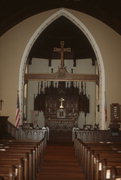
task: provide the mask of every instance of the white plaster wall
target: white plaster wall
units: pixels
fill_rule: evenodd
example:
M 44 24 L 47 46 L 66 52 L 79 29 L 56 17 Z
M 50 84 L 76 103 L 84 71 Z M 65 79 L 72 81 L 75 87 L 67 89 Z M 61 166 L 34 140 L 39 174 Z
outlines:
M 28 42 L 33 34 L 40 25 L 42 23 L 51 15 L 58 10 L 53 10 L 51 11 L 45 12 L 38 15 L 33 16 L 23 21 L 12 28 L 7 32 L 0 37 L 0 67 L 1 79 L 0 83 L 1 91 L 1 97 L 4 101 L 3 108 L 1 114 L 2 115 L 9 116 L 9 121 L 11 121 L 14 125 L 15 123 L 15 115 L 16 109 L 17 95 L 17 91 L 19 87 L 19 73 L 21 61 L 23 54 Z
M 29 66 L 29 72 L 32 73 L 48 73 L 49 72 L 48 61 L 49 60 L 45 59 L 33 58 L 32 61 L 32 65 Z
M 79 73 L 84 74 L 95 74 L 95 66 L 92 66 L 92 60 L 90 59 L 86 59 L 82 60 L 84 59 L 80 60 L 78 59 L 77 61 L 76 59 L 76 64 L 77 64 L 75 69 L 75 73 L 77 74 L 81 74 Z

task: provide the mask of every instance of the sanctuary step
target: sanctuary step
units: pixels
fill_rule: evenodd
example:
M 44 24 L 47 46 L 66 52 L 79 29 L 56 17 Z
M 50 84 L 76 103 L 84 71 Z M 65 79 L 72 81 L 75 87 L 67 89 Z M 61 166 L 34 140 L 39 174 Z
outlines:
M 74 147 L 73 146 L 59 145 L 49 145 L 48 147 L 47 145 L 46 154 L 45 152 L 44 162 L 38 174 L 37 179 L 38 180 L 49 180 L 47 179 L 54 180 L 85 180 L 84 174 L 83 173 L 75 157 Z
M 54 130 L 55 129 L 51 130 L 50 128 L 49 139 L 49 144 L 65 144 L 63 143 L 67 144 L 65 143 L 70 144 L 71 143 L 72 145 L 72 131 L 70 130 L 64 130 L 66 129 L 62 130 L 64 129 L 60 130 L 62 129 Z

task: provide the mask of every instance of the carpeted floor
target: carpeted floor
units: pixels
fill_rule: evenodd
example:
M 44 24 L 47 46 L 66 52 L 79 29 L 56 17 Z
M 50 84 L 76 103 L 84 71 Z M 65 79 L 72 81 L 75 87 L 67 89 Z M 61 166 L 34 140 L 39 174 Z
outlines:
M 40 171 L 38 174 L 37 180 L 85 180 L 84 175 L 78 163 L 75 158 L 74 147 L 71 145 L 48 145 L 46 151 L 44 159 L 44 162 Z

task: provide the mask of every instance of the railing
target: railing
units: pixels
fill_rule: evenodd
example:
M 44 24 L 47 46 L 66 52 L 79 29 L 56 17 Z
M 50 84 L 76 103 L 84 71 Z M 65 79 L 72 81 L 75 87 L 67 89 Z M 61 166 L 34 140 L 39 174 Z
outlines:
M 21 127 L 19 128 L 17 128 L 12 124 L 8 121 L 7 124 L 7 131 L 13 138 L 18 139 L 23 139 L 38 140 L 42 140 L 45 136 L 48 141 L 49 139 L 49 130 L 48 128 L 40 129 L 25 129 Z
M 46 129 L 42 130 L 44 129 L 22 129 L 21 127 L 20 132 L 20 139 L 30 139 L 37 140 L 41 140 L 46 136 L 47 141 L 49 136 L 48 135 L 48 130 Z
M 94 141 L 92 142 L 107 141 L 121 141 L 121 131 L 120 131 L 116 133 L 111 132 L 111 130 L 83 130 L 75 129 L 72 131 L 72 135 L 73 139 L 72 138 L 73 142 L 75 138 L 77 138 L 83 141 L 84 142 L 89 142 Z

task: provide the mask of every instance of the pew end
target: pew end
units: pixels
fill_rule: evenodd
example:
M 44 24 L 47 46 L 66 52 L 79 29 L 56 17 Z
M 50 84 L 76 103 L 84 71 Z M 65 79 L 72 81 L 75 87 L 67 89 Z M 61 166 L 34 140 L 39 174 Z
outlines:
M 117 167 L 113 166 L 112 168 L 111 166 L 111 180 L 121 180 L 121 166 Z

